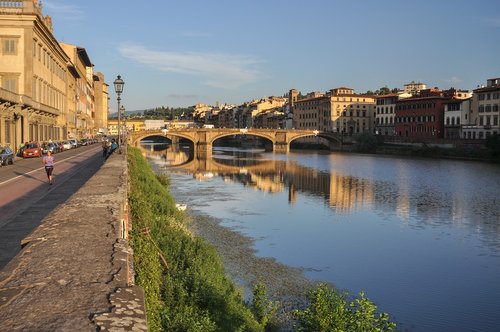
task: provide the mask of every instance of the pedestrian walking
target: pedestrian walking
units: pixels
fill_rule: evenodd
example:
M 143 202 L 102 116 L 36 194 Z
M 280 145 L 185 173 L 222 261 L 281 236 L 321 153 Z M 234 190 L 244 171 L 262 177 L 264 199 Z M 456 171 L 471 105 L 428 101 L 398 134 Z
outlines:
M 102 141 L 102 155 L 103 159 L 106 159 L 108 155 L 108 152 L 110 145 L 108 147 L 108 139 L 106 139 Z
M 49 185 L 52 185 L 52 181 L 53 177 L 52 174 L 54 166 L 55 159 L 54 158 L 51 151 L 48 151 L 46 155 L 43 157 L 42 161 L 45 166 L 45 170 L 49 181 Z

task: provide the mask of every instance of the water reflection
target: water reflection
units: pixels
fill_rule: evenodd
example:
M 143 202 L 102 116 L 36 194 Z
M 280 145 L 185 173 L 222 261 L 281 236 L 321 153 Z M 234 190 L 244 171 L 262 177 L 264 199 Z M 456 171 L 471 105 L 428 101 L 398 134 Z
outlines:
M 274 159 L 273 155 L 260 150 L 225 148 L 214 149 L 213 158 L 201 160 L 194 158 L 188 146 L 150 143 L 141 145 L 143 154 L 151 159 L 161 160 L 163 166 L 171 167 L 172 171 L 188 173 L 201 181 L 221 176 L 226 182 L 235 182 L 272 194 L 287 191 L 289 204 L 297 203 L 298 193 L 322 198 L 336 213 L 349 214 L 370 206 L 384 214 L 395 213 L 401 221 L 413 227 L 449 223 L 461 227 L 466 226 L 475 227 L 478 232 L 485 228 L 488 235 L 497 238 L 500 233 L 500 206 L 496 195 L 484 195 L 469 192 L 471 186 L 463 169 L 444 170 L 442 174 L 429 174 L 421 171 L 417 172 L 404 161 L 397 161 L 391 165 L 391 169 L 376 170 L 374 165 L 366 164 L 362 171 L 368 177 L 358 174 L 355 169 L 354 175 L 346 175 L 348 170 L 339 166 L 338 160 L 334 160 L 330 170 L 305 166 L 298 160 L 286 160 Z M 488 187 L 498 194 L 499 183 L 497 178 Z M 448 187 L 443 187 L 443 180 L 438 176 L 447 176 L 444 182 Z M 387 178 L 388 171 L 392 175 Z

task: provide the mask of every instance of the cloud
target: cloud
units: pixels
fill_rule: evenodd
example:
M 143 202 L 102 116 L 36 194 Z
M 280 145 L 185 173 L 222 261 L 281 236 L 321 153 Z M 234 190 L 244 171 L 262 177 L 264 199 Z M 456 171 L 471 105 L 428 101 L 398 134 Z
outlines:
M 57 15 L 64 19 L 81 19 L 85 17 L 85 12 L 81 8 L 77 6 L 58 3 L 50 1 L 51 2 L 43 1 L 44 12 L 47 11 L 52 15 Z
M 203 80 L 203 84 L 213 87 L 232 89 L 237 88 L 242 85 L 256 81 L 260 74 L 259 70 L 254 67 L 261 61 L 255 57 L 251 56 L 209 53 L 183 52 L 155 51 L 139 45 L 122 45 L 119 49 L 120 54 L 124 57 L 164 72 L 169 72 L 201 77 Z
M 449 79 L 445 79 L 444 81 L 448 83 L 455 84 L 461 83 L 462 81 L 461 79 L 455 76 L 454 76 Z

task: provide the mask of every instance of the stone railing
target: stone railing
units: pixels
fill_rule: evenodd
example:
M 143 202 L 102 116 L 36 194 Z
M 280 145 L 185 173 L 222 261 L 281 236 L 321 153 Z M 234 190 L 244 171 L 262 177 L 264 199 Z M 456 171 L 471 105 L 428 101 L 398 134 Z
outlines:
M 36 6 L 33 0 L 0 0 L 0 13 L 5 14 L 16 14 L 27 13 L 36 14 L 42 17 L 41 7 L 40 5 Z

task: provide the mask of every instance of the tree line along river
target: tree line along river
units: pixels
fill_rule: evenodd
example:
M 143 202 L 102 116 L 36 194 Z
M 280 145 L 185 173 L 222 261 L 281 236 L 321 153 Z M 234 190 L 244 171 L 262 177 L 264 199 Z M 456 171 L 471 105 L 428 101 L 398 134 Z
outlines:
M 500 326 L 500 224 L 500 168 L 496 165 L 478 162 L 407 158 L 326 152 L 296 151 L 286 154 L 276 154 L 258 150 L 214 147 L 213 158 L 207 161 L 190 160 L 190 151 L 179 146 L 146 144 L 143 148 L 151 163 L 166 170 L 171 178 L 171 191 L 177 201 L 188 205 L 190 214 L 215 218 L 224 227 L 252 240 L 251 245 L 256 257 L 271 258 L 292 268 L 300 268 L 307 279 L 326 281 L 354 295 L 362 291 L 383 311 L 388 312 L 400 328 L 415 331 L 493 331 Z

